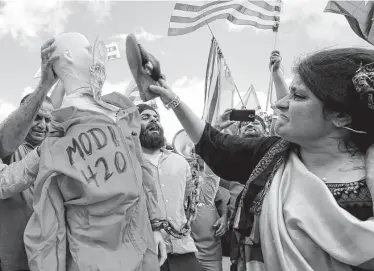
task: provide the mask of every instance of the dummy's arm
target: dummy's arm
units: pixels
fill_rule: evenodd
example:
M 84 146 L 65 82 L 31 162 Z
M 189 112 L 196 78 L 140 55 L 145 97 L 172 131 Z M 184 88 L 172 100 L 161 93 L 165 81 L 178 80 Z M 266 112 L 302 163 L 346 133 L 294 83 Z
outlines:
M 142 153 L 141 148 L 139 137 L 137 137 L 134 139 L 136 146 L 136 152 L 137 158 L 142 168 L 143 184 L 142 182 L 144 192 L 145 192 L 147 208 L 152 227 L 154 230 L 154 222 L 161 220 L 161 211 L 158 202 L 156 183 L 153 177 L 151 168 L 146 163 Z
M 0 199 L 6 199 L 12 197 L 14 194 L 19 193 L 30 187 L 34 183 L 39 167 L 39 161 L 40 159 L 36 149 L 31 152 L 23 159 L 19 162 L 13 163 L 10 165 L 2 164 L 0 159 Z
M 142 169 L 143 177 L 143 189 L 144 189 L 147 201 L 147 207 L 149 215 L 149 218 L 152 225 L 152 222 L 160 219 L 161 217 L 161 212 L 159 208 L 158 201 L 156 183 L 152 175 L 152 171 L 151 170 L 146 164 L 143 159 Z
M 12 154 L 24 141 L 27 135 L 33 121 L 36 116 L 38 111 L 41 106 L 49 88 L 46 84 L 40 83 L 33 93 L 27 99 L 23 104 L 9 115 L 0 125 L 0 159 L 3 159 Z
M 58 176 L 53 177 L 44 175 L 39 173 L 34 190 L 34 211 L 26 227 L 24 235 L 25 248 L 27 253 L 30 271 L 66 271 L 66 230 L 65 211 L 62 195 L 58 186 Z

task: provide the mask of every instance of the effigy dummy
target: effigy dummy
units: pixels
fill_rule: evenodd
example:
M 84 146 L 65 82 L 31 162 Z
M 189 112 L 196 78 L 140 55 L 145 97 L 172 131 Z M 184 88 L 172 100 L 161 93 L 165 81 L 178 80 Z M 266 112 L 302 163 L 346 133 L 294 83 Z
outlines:
M 144 164 L 139 140 L 140 126 L 139 114 L 135 105 L 126 97 L 118 93 L 114 93 L 101 97 L 101 89 L 106 76 L 105 71 L 106 51 L 104 44 L 97 40 L 93 47 L 84 35 L 77 33 L 65 33 L 55 39 L 56 49 L 54 53 L 60 57 L 52 69 L 64 84 L 66 96 L 60 109 L 53 112 L 51 131 L 63 133 L 63 137 L 49 137 L 45 140 L 41 153 L 40 167 L 34 190 L 34 212 L 26 228 L 24 238 L 30 269 L 34 271 L 76 271 L 147 271 L 160 270 L 152 228 L 152 221 L 159 219 L 156 187 L 150 171 Z

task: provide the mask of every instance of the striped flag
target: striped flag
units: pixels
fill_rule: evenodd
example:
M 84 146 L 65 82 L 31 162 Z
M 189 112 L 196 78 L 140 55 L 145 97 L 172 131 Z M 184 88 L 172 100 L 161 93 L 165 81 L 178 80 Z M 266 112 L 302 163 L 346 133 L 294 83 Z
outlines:
M 232 23 L 239 25 L 244 25 L 253 26 L 260 29 L 270 29 L 275 32 L 278 30 L 280 17 L 281 5 L 281 0 L 267 1 L 258 1 L 234 0 L 232 1 L 215 1 L 202 5 L 196 5 L 176 3 L 170 21 L 168 33 L 169 36 L 174 36 L 187 34 L 196 30 L 217 19 L 226 19 Z
M 358 36 L 372 44 L 374 44 L 374 31 L 373 27 L 374 9 L 374 1 L 329 1 L 325 9 L 325 12 L 329 12 L 344 15 L 346 18 L 352 29 Z
M 205 85 L 204 104 L 203 119 L 208 122 L 214 125 L 217 119 L 226 109 L 233 108 L 233 98 L 235 90 L 235 84 L 232 77 L 229 69 L 223 57 L 220 49 L 215 39 L 212 37 L 211 47 L 209 55 L 207 68 L 206 73 Z

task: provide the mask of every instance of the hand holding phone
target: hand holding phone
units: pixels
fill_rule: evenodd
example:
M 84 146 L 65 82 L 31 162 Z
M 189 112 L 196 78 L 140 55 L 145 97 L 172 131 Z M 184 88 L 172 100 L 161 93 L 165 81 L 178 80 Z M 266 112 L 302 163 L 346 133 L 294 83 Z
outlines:
M 232 110 L 230 113 L 229 118 L 231 121 L 252 122 L 255 120 L 255 110 Z

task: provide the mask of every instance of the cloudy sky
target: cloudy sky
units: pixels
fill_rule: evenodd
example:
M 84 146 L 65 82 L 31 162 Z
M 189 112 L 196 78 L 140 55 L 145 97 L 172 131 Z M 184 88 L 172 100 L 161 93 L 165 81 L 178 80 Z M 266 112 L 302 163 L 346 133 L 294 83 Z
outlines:
M 160 60 L 162 69 L 172 87 L 197 114 L 201 115 L 203 108 L 203 93 L 205 73 L 210 43 L 211 35 L 206 26 L 190 34 L 182 36 L 168 37 L 167 33 L 170 16 L 175 5 L 175 1 L 101 1 L 97 0 L 87 1 L 25 0 L 0 1 L 0 120 L 7 116 L 18 104 L 24 94 L 33 90 L 38 81 L 32 78 L 40 65 L 40 47 L 44 40 L 63 32 L 80 32 L 93 41 L 98 35 L 105 41 L 117 41 L 123 50 L 125 35 L 133 31 L 146 49 L 152 53 Z M 282 53 L 285 76 L 290 81 L 292 77 L 292 66 L 295 60 L 309 53 L 326 48 L 347 47 L 357 46 L 371 47 L 355 35 L 343 16 L 323 12 L 327 2 L 323 0 L 284 0 L 277 43 L 277 49 Z M 222 50 L 239 90 L 243 93 L 252 83 L 259 94 L 260 100 L 264 105 L 269 81 L 268 60 L 270 53 L 273 49 L 275 36 L 273 32 L 234 25 L 225 20 L 211 22 L 211 28 Z M 124 91 L 131 78 L 131 74 L 127 66 L 126 59 L 122 58 L 109 63 L 107 83 L 105 91 Z M 164 128 L 169 142 L 181 127 L 173 114 L 160 107 Z

